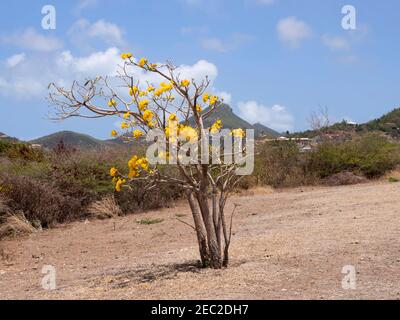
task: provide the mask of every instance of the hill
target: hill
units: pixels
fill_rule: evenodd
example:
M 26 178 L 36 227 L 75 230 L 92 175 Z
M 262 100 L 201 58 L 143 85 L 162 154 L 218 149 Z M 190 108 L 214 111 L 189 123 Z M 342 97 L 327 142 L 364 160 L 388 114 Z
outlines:
M 381 131 L 386 133 L 394 137 L 400 137 L 400 108 L 397 108 L 377 119 L 367 122 L 366 124 L 360 125 L 360 129 L 364 131 Z
M 103 146 L 105 142 L 92 137 L 88 135 L 74 132 L 70 131 L 62 131 L 58 132 L 33 140 L 29 141 L 29 143 L 34 144 L 39 144 L 46 148 L 55 148 L 61 140 L 66 146 L 77 148 L 97 148 Z
M 255 128 L 256 136 L 263 136 L 271 138 L 275 138 L 283 135 L 280 133 L 266 126 L 259 123 L 257 123 L 252 126 Z
M 246 129 L 254 129 L 256 137 L 266 136 L 271 138 L 275 138 L 280 136 L 281 134 L 261 124 L 257 124 L 253 125 L 246 121 L 241 118 L 235 114 L 230 106 L 226 104 L 221 104 L 218 108 L 205 119 L 204 118 L 204 123 L 205 127 L 210 127 L 218 119 L 222 120 L 224 128 L 233 129 L 239 128 Z M 190 117 L 189 121 L 190 125 L 194 126 L 194 119 Z M 210 109 L 208 108 L 203 111 L 203 114 L 207 112 Z
M 17 138 L 11 137 L 2 132 L 0 132 L 0 140 L 12 142 L 18 142 L 19 140 Z
M 375 132 L 379 132 L 387 134 L 394 138 L 400 138 L 400 108 L 397 108 L 385 114 L 381 117 L 362 124 L 353 124 L 349 123 L 344 120 L 340 122 L 335 123 L 328 127 L 324 128 L 320 130 L 308 130 L 291 134 L 290 137 L 307 137 L 311 138 L 314 137 L 322 132 L 328 133 L 337 132 L 347 133 L 349 132 L 358 133 Z

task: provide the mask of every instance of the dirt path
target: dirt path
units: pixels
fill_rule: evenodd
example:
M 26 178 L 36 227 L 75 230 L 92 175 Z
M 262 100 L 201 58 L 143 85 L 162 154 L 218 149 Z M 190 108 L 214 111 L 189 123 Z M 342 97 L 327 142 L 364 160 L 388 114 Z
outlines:
M 187 215 L 179 219 L 190 222 L 190 217 L 186 204 L 180 203 L 174 208 L 104 221 L 79 222 L 18 239 L 0 242 L 0 299 L 46 298 L 57 299 L 291 299 L 352 299 L 400 299 L 400 184 L 381 183 L 331 188 L 310 188 L 271 193 L 258 191 L 251 195 L 232 198 L 230 205 L 240 203 L 235 222 L 235 234 L 231 250 L 232 264 L 228 270 L 200 270 L 193 266 L 198 256 L 193 231 L 175 219 L 177 215 Z M 57 289 L 52 292 L 41 289 L 42 265 L 53 265 L 56 269 Z M 343 290 L 341 283 L 344 276 L 341 272 L 344 265 L 354 265 L 357 271 L 356 290 Z M 162 223 L 150 225 L 138 224 L 137 219 L 158 218 L 165 219 Z

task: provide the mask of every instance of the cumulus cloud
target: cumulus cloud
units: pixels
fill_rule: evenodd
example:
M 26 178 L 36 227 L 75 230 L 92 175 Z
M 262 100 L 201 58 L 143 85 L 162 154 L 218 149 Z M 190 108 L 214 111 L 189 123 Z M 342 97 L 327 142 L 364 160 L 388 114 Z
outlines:
M 48 52 L 58 50 L 63 47 L 63 42 L 59 39 L 53 36 L 46 36 L 39 33 L 33 28 L 27 28 L 25 30 L 8 35 L 4 35 L 0 37 L 0 42 L 4 44 L 11 45 L 21 48 L 36 51 Z
M 255 37 L 251 35 L 240 33 L 235 33 L 231 35 L 226 39 L 222 39 L 217 37 L 206 38 L 201 41 L 201 45 L 206 49 L 220 52 L 224 53 L 226 52 L 233 51 L 254 41 Z
M 6 61 L 6 63 L 7 67 L 12 68 L 23 62 L 25 59 L 25 53 L 19 53 L 21 54 L 16 54 L 9 57 Z
M 346 50 L 350 49 L 350 44 L 348 40 L 346 38 L 338 36 L 331 36 L 326 34 L 322 36 L 322 40 L 323 44 L 332 50 Z
M 7 60 L 0 64 L 0 95 L 13 96 L 20 99 L 41 98 L 47 96 L 47 87 L 50 82 L 54 82 L 62 86 L 69 86 L 74 79 L 82 81 L 88 77 L 105 76 L 113 77 L 117 75 L 117 71 L 122 63 L 120 56 L 120 51 L 115 46 L 103 51 L 99 51 L 83 56 L 75 56 L 69 51 L 65 51 L 55 54 L 47 54 L 45 59 L 40 55 L 25 57 L 24 63 L 15 63 L 18 59 L 14 57 L 12 62 L 13 66 L 12 71 L 7 65 Z M 217 67 L 213 64 L 204 60 L 200 60 L 192 65 L 181 65 L 177 67 L 176 72 L 181 78 L 193 79 L 198 82 L 208 76 L 212 87 L 218 73 Z M 143 83 L 149 82 L 158 85 L 162 80 L 158 75 L 135 68 L 131 74 Z
M 85 19 L 80 19 L 75 22 L 68 32 L 69 37 L 75 46 L 80 47 L 84 47 L 89 48 L 99 41 L 109 46 L 123 46 L 125 43 L 124 36 L 123 32 L 119 26 L 113 23 L 108 22 L 102 19 L 92 23 Z
M 77 6 L 76 4 L 75 10 L 74 10 L 76 14 L 79 14 L 84 10 L 91 7 L 95 7 L 97 5 L 99 1 L 97 0 L 79 0 Z
M 281 41 L 293 48 L 299 47 L 304 40 L 311 38 L 313 33 L 311 28 L 305 22 L 300 20 L 295 17 L 288 17 L 279 21 L 277 25 L 277 29 L 278 35 Z
M 256 123 L 260 123 L 273 129 L 281 132 L 293 129 L 294 119 L 292 115 L 286 109 L 286 107 L 277 104 L 271 107 L 265 106 L 254 101 L 250 101 L 246 102 L 238 102 L 238 115 L 247 121 L 252 124 Z

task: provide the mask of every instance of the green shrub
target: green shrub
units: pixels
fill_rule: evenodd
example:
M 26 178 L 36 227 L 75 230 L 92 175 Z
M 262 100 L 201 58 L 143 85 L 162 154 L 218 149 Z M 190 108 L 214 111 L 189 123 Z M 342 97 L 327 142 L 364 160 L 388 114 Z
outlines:
M 400 163 L 399 145 L 389 141 L 386 137 L 375 134 L 368 134 L 354 140 L 341 143 L 326 142 L 320 145 L 314 152 L 310 153 L 310 158 L 306 169 L 310 172 L 315 172 L 321 179 L 344 171 L 348 171 L 363 175 L 369 178 L 373 178 L 381 176 L 393 168 Z

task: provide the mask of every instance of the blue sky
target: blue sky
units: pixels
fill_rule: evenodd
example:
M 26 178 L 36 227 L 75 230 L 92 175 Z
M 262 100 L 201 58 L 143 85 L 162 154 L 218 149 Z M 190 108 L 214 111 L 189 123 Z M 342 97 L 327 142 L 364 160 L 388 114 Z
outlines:
M 302 0 L 193 0 L 147 1 L 131 0 L 23 1 L 0 1 L 0 131 L 24 139 L 29 139 L 65 129 L 87 133 L 100 138 L 107 138 L 116 119 L 91 120 L 79 119 L 56 122 L 48 121 L 47 84 L 51 81 L 70 83 L 73 79 L 113 72 L 120 51 L 130 50 L 137 57 L 145 56 L 154 61 L 172 60 L 176 65 L 185 65 L 194 73 L 202 75 L 210 73 L 213 80 L 212 89 L 226 99 L 237 113 L 251 122 L 261 122 L 279 131 L 307 129 L 310 113 L 326 105 L 333 120 L 349 119 L 361 123 L 378 116 L 400 105 L 400 40 L 400 2 L 396 0 L 375 1 L 371 0 Z M 356 8 L 357 29 L 353 31 L 342 29 L 342 7 L 349 4 Z M 52 4 L 56 10 L 56 30 L 42 30 L 42 6 Z

